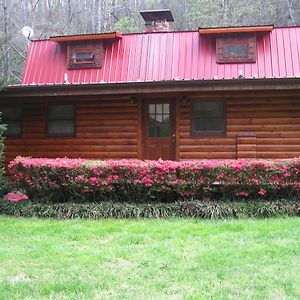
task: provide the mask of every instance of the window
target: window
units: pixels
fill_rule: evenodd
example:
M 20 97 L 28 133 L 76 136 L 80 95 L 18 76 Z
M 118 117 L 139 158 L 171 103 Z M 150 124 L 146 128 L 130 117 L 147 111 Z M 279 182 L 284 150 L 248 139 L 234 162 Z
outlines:
M 217 63 L 235 63 L 256 62 L 256 37 L 238 38 L 239 37 L 231 38 L 217 38 L 216 43 Z
M 4 124 L 7 124 L 7 129 L 4 134 L 5 136 L 10 137 L 17 137 L 21 136 L 21 107 L 19 106 L 11 106 L 7 107 L 2 108 L 2 120 Z
M 102 43 L 90 43 L 88 44 L 69 44 L 68 47 L 68 69 L 94 68 L 98 68 L 102 67 L 103 62 L 104 58 L 104 47 Z
M 225 128 L 224 105 L 224 101 L 198 101 L 192 103 L 192 135 L 221 135 L 225 133 Z
M 168 103 L 158 103 L 156 104 L 150 104 L 148 105 L 149 113 L 149 137 L 166 137 L 170 135 L 170 104 Z
M 92 51 L 76 51 L 75 53 L 74 51 L 72 58 L 75 64 L 76 63 L 93 63 L 94 61 L 94 52 Z
M 48 118 L 47 131 L 48 135 L 59 136 L 71 136 L 75 135 L 75 109 L 74 105 L 49 105 L 48 108 Z

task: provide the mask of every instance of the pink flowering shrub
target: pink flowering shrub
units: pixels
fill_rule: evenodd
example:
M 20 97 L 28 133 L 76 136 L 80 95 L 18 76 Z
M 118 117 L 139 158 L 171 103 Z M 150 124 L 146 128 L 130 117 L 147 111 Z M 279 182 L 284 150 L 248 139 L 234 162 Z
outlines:
M 8 201 L 13 202 L 17 202 L 25 200 L 29 200 L 28 196 L 18 191 L 12 191 L 5 195 L 5 199 Z
M 18 188 L 25 190 L 31 198 L 45 197 L 54 192 L 61 191 L 66 198 L 70 197 L 88 201 L 98 200 L 135 201 L 173 201 L 177 199 L 207 199 L 226 198 L 235 199 L 284 197 L 298 195 L 300 188 L 300 158 L 281 160 L 219 160 L 185 161 L 178 162 L 172 161 L 111 160 L 101 161 L 89 161 L 82 159 L 72 159 L 64 158 L 50 159 L 18 157 L 9 164 L 9 170 L 13 184 Z

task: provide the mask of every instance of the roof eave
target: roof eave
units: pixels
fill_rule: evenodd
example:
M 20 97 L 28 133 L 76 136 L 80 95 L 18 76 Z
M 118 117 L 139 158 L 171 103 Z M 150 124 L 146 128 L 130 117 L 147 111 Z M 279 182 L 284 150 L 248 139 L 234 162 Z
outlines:
M 200 92 L 237 91 L 249 91 L 253 90 L 262 91 L 287 90 L 300 90 L 300 78 L 282 78 L 260 79 L 254 78 L 252 79 L 236 79 L 214 80 L 190 80 L 142 82 L 113 83 L 99 84 L 74 84 L 42 85 L 10 86 L 3 89 L 0 93 L 0 98 L 23 97 L 57 96 L 86 95 L 106 95 L 129 94 L 142 94 L 165 93 L 177 93 Z
M 266 32 L 271 32 L 274 28 L 274 26 L 272 25 L 266 25 L 262 26 L 249 26 L 233 27 L 229 27 L 209 28 L 199 28 L 198 31 L 200 35 L 222 34 L 235 33 L 247 33 Z

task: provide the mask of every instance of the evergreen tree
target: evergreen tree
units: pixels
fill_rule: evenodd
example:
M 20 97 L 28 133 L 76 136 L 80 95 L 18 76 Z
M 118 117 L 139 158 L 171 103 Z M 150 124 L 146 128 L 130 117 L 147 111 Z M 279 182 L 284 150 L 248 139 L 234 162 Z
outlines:
M 4 133 L 6 129 L 6 125 L 2 123 L 1 112 L 0 114 L 0 195 L 3 195 L 6 191 L 7 193 L 7 182 L 4 176 L 5 171 L 4 168 L 3 164 L 4 160 Z

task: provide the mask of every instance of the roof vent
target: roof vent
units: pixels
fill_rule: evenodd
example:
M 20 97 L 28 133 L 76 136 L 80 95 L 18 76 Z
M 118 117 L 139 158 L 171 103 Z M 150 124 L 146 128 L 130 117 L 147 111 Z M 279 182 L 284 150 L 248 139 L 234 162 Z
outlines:
M 168 9 L 164 9 L 160 10 L 149 10 L 141 11 L 140 13 L 143 18 L 145 22 L 145 32 L 161 32 L 170 31 L 170 22 L 174 22 L 174 19 L 170 10 Z

